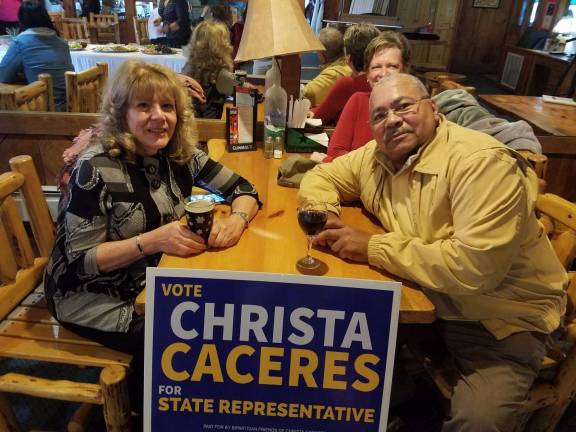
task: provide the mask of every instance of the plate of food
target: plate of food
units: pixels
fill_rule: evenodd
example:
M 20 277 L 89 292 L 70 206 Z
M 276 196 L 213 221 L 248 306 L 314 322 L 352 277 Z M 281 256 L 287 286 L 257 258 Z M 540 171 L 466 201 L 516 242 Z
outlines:
M 113 44 L 104 45 L 96 47 L 92 50 L 96 52 L 115 53 L 122 53 L 137 52 L 139 48 L 135 45 Z
M 83 50 L 87 47 L 87 43 L 86 42 L 76 41 L 70 41 L 68 43 L 70 51 L 78 51 Z
M 152 55 L 164 55 L 175 54 L 176 52 L 175 50 L 167 46 L 163 45 L 145 45 L 141 51 L 142 53 Z

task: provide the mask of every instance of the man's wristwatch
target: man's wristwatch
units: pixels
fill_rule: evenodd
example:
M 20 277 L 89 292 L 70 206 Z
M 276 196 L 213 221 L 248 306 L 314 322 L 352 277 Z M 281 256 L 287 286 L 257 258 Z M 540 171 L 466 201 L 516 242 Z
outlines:
M 247 213 L 242 211 L 233 211 L 229 214 L 232 215 L 236 215 L 240 217 L 244 220 L 245 224 L 244 228 L 246 229 L 248 227 L 249 223 L 249 218 Z

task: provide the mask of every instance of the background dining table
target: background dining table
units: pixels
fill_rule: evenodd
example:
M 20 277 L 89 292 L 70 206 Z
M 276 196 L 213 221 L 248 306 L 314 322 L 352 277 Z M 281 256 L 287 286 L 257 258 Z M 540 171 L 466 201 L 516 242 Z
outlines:
M 186 62 L 186 58 L 180 50 L 173 54 L 147 54 L 139 51 L 127 52 L 114 52 L 110 51 L 104 52 L 97 50 L 104 45 L 97 45 L 89 44 L 86 48 L 79 50 L 70 50 L 71 58 L 75 71 L 79 72 L 94 66 L 99 62 L 104 62 L 108 64 L 109 77 L 113 76 L 116 71 L 123 62 L 127 60 L 138 60 L 146 62 L 160 64 L 167 67 L 175 72 L 180 73 Z M 8 45 L 0 45 L 0 62 L 8 50 Z
M 168 255 L 162 257 L 159 267 L 166 268 L 184 268 L 277 273 L 280 278 L 282 274 L 302 274 L 296 265 L 296 261 L 306 254 L 306 236 L 299 226 L 297 219 L 297 189 L 282 187 L 277 184 L 278 168 L 283 160 L 277 159 L 265 159 L 261 147 L 255 151 L 230 153 L 223 150 L 225 140 L 218 140 L 222 146 L 217 149 L 210 147 L 210 156 L 219 160 L 222 164 L 245 177 L 256 186 L 263 206 L 244 233 L 237 245 L 224 249 L 210 249 L 203 253 L 184 258 Z M 401 281 L 402 290 L 399 323 L 432 323 L 435 319 L 435 307 L 417 285 L 370 266 L 366 263 L 359 263 L 343 260 L 326 250 L 313 250 L 312 254 L 323 263 L 318 271 L 304 274 L 326 277 L 366 279 L 384 281 Z M 368 232 L 383 233 L 382 227 L 372 219 L 359 206 L 348 206 L 343 208 L 342 220 L 346 223 Z M 136 299 L 136 309 L 143 314 L 145 303 L 145 289 Z M 221 205 L 216 208 L 216 218 L 225 216 L 229 211 L 229 206 Z

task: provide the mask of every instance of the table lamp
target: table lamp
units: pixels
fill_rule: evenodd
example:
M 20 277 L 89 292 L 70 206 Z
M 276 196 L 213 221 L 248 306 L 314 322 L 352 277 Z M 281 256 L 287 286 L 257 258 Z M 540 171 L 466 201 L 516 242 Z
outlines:
M 301 0 L 251 0 L 248 4 L 247 15 L 242 37 L 235 61 L 240 62 L 259 59 L 284 56 L 281 67 L 282 85 L 288 93 L 296 98 L 299 96 L 300 66 L 299 57 L 292 55 L 304 52 L 321 51 L 326 50 L 312 30 L 305 18 Z

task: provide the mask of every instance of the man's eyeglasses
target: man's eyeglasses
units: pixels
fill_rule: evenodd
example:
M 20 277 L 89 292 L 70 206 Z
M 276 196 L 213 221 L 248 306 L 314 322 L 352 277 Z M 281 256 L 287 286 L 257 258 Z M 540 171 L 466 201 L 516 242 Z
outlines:
M 429 97 L 424 97 L 415 102 L 407 102 L 399 104 L 396 108 L 391 108 L 386 111 L 377 111 L 371 116 L 369 121 L 371 125 L 375 126 L 380 125 L 385 125 L 391 113 L 402 118 L 407 115 L 412 114 L 418 113 L 420 104 L 420 102 L 426 99 L 429 99 Z

